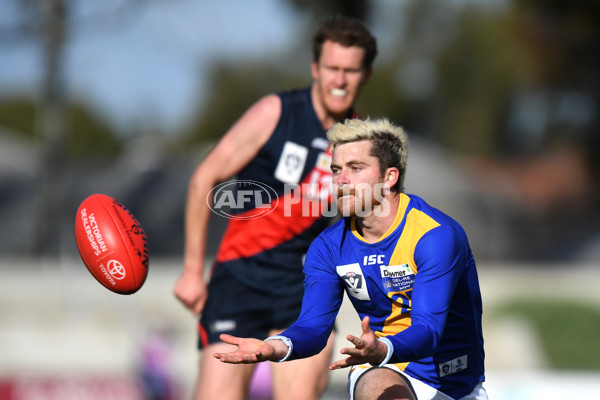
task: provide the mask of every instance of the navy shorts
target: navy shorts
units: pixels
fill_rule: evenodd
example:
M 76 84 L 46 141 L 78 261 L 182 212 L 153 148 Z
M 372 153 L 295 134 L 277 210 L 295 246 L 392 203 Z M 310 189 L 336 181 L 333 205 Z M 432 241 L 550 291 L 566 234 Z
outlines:
M 199 336 L 198 345 L 200 349 L 210 344 L 220 341 L 219 335 L 225 333 L 240 337 L 249 337 L 264 339 L 269 336 L 269 331 L 274 329 L 281 330 L 285 329 L 296 321 L 300 313 L 304 289 L 303 275 L 299 274 L 292 282 L 287 282 L 283 288 L 280 281 L 276 284 L 271 280 L 265 280 L 263 285 L 259 288 L 249 285 L 229 272 L 226 268 L 216 267 L 209 283 L 209 293 L 207 301 L 199 322 Z

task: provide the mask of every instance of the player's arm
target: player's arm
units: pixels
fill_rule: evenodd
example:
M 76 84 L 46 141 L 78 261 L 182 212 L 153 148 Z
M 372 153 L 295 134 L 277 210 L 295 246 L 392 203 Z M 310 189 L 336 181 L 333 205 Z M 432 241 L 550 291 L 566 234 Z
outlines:
M 387 337 L 393 345 L 393 360 L 398 360 L 403 362 L 420 359 L 431 355 L 437 347 L 444 331 L 448 312 L 451 307 L 452 298 L 458 282 L 465 269 L 469 255 L 468 244 L 451 226 L 442 226 L 432 230 L 422 237 L 415 249 L 414 258 L 418 268 L 412 293 L 411 326 L 398 334 Z
M 332 329 L 344 295 L 344 285 L 336 270 L 335 254 L 340 250 L 333 243 L 338 243 L 337 238 L 327 239 L 327 234 L 322 234 L 313 241 L 306 256 L 304 269 L 305 277 L 305 293 L 303 298 L 302 309 L 298 320 L 289 328 L 279 335 L 290 340 L 290 353 L 285 359 L 293 359 L 309 357 L 321 351 L 325 346 Z M 348 334 L 347 338 L 355 347 L 342 349 L 341 353 L 349 356 L 344 359 L 334 362 L 329 368 L 333 370 L 367 362 L 378 364 L 388 361 L 391 356 L 392 346 L 377 339 L 369 324 L 369 318 L 365 317 L 361 322 L 362 334 L 359 338 Z
M 320 235 L 311 245 L 307 253 L 304 266 L 305 280 L 304 284 L 305 292 L 303 297 L 301 313 L 296 322 L 290 327 L 278 335 L 264 340 L 249 338 L 241 338 L 224 334 L 220 336 L 222 341 L 239 346 L 235 351 L 228 353 L 214 353 L 215 358 L 227 363 L 253 363 L 267 360 L 274 361 L 285 361 L 309 357 L 319 353 L 325 346 L 333 328 L 335 320 L 343 299 L 343 284 L 335 270 L 335 265 L 328 254 Z
M 207 231 L 210 214 L 210 209 L 207 203 L 207 198 L 210 191 L 215 185 L 234 176 L 248 164 L 257 154 L 260 149 L 268 140 L 275 129 L 281 115 L 281 101 L 278 95 L 272 94 L 262 98 L 248 109 L 227 132 L 196 169 L 189 182 L 185 214 L 185 234 L 183 271 L 174 288 L 174 294 L 182 303 L 196 314 L 202 311 L 206 298 L 206 285 L 204 279 L 204 262 Z
M 224 342 L 237 346 L 237 350 L 226 353 L 215 353 L 213 356 L 222 362 L 234 364 L 247 364 L 265 361 L 279 361 L 285 359 L 290 353 L 291 347 L 281 339 L 271 339 L 261 340 L 253 338 L 241 338 L 226 334 L 221 334 L 220 339 Z
M 304 269 L 304 292 L 301 311 L 297 321 L 278 336 L 289 338 L 293 347 L 288 358 L 290 360 L 309 357 L 319 353 L 326 345 L 331 333 L 344 296 L 344 284 L 336 272 L 333 252 L 328 248 L 327 241 L 322 233 L 312 243 L 306 255 Z

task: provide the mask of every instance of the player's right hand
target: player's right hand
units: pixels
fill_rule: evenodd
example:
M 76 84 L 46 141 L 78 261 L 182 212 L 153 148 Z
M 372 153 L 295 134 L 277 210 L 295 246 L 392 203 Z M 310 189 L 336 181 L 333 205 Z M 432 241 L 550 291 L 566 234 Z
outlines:
M 234 351 L 226 353 L 215 353 L 214 357 L 225 363 L 238 364 L 247 364 L 256 363 L 269 360 L 274 360 L 277 358 L 275 348 L 270 344 L 262 340 L 251 338 L 241 338 L 226 334 L 221 334 L 220 338 L 223 342 L 235 345 L 239 348 Z
M 187 308 L 197 315 L 203 311 L 207 296 L 207 286 L 202 274 L 198 273 L 188 272 L 184 270 L 184 271 L 175 284 L 173 292 L 176 298 Z

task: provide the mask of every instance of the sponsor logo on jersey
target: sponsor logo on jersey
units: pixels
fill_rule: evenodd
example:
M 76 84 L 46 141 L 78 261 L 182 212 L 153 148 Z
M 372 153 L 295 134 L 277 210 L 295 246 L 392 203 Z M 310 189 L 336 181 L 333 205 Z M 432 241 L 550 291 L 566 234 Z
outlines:
M 349 265 L 336 266 L 336 270 L 341 279 L 343 280 L 347 288 L 347 293 L 358 300 L 371 301 L 362 269 L 358 263 L 348 264 Z
M 405 264 L 401 265 L 394 265 L 386 266 L 384 265 L 380 266 L 381 276 L 385 278 L 388 277 L 394 278 L 403 277 L 409 275 L 414 275 L 414 274 L 409 264 Z
M 411 289 L 414 283 L 415 275 L 409 264 L 403 264 L 401 265 L 392 265 L 388 266 L 384 265 L 380 265 L 380 269 L 383 286 L 390 291 L 405 291 Z
M 297 184 L 300 182 L 308 154 L 308 148 L 289 141 L 287 141 L 284 146 L 274 174 L 277 179 L 284 183 Z
M 453 374 L 463 370 L 467 369 L 467 355 L 462 356 L 446 362 L 438 364 L 439 372 L 439 377 L 443 377 L 447 375 Z
M 320 153 L 318 156 L 316 164 L 316 168 L 322 171 L 325 171 L 330 177 L 332 173 L 331 170 L 332 155 L 327 153 Z

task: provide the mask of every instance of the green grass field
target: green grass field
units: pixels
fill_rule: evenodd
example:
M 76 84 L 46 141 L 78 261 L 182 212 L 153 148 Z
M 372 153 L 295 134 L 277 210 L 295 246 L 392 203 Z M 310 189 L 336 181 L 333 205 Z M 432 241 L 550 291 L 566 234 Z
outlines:
M 505 304 L 492 311 L 494 317 L 516 317 L 525 319 L 532 325 L 540 340 L 551 368 L 557 369 L 586 370 L 600 369 L 600 346 L 598 340 L 600 329 L 600 308 L 592 304 L 568 300 L 546 299 L 517 299 Z

